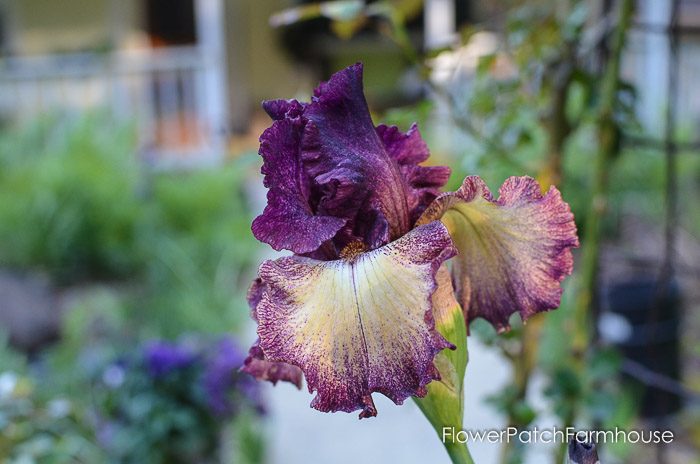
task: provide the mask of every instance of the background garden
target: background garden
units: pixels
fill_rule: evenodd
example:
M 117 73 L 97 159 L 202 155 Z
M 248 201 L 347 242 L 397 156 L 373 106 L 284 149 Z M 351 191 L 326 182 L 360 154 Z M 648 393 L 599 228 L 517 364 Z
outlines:
M 407 127 L 416 121 L 433 154 L 430 163 L 453 166 L 448 191 L 458 186 L 465 175 L 478 174 L 494 189 L 509 175 L 532 175 L 544 186 L 557 185 L 573 209 L 582 243 L 560 308 L 500 335 L 480 320 L 471 325 L 466 422 L 475 428 L 569 426 L 589 428 L 672 429 L 677 439 L 669 446 L 610 444 L 600 447 L 602 463 L 700 463 L 700 289 L 700 92 L 700 2 L 689 0 L 496 1 L 434 0 L 338 1 L 333 2 L 185 0 L 78 1 L 0 0 L 0 463 L 219 463 L 370 462 L 441 462 L 447 458 L 424 429 L 405 425 L 419 416 L 415 406 L 368 421 L 324 415 L 308 408 L 308 395 L 285 385 L 272 390 L 238 371 L 254 333 L 244 295 L 259 262 L 272 253 L 253 239 L 249 225 L 265 204 L 256 139 L 269 122 L 260 109 L 260 100 L 297 97 L 307 101 L 315 83 L 348 64 L 364 61 L 366 90 L 375 121 Z M 565 448 L 553 446 L 534 449 L 513 443 L 472 448 L 477 463 L 562 462 Z

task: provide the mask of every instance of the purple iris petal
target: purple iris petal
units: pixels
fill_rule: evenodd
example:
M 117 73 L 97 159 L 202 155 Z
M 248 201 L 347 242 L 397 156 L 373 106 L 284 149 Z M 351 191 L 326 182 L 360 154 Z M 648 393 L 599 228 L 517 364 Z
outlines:
M 173 371 L 191 366 L 196 359 L 196 355 L 189 349 L 175 344 L 162 341 L 150 342 L 146 347 L 144 356 L 150 375 L 155 378 L 158 378 L 168 374 Z
M 288 249 L 302 253 L 314 251 L 325 241 L 331 239 L 346 222 L 343 218 L 317 214 L 313 210 L 310 198 L 311 194 L 311 180 L 305 171 L 300 156 L 300 147 L 303 128 L 305 124 L 299 117 L 290 117 L 276 122 L 260 136 L 260 153 L 265 160 L 262 170 L 264 176 L 264 184 L 269 190 L 267 196 L 268 203 L 262 215 L 256 218 L 252 225 L 253 232 L 258 239 L 267 243 L 277 250 Z
M 242 371 L 254 377 L 259 380 L 266 380 L 275 385 L 280 381 L 283 381 L 291 383 L 301 390 L 303 374 L 299 367 L 283 362 L 276 362 L 267 360 L 261 348 L 259 338 L 249 350 L 249 354 L 244 363 Z
M 396 162 L 408 186 L 406 193 L 411 225 L 413 225 L 431 202 L 440 194 L 440 190 L 448 180 L 451 172 L 450 168 L 445 166 L 422 166 L 418 164 L 428 160 L 430 155 L 429 150 L 425 142 L 421 137 L 417 125 L 414 123 L 407 133 L 402 133 L 397 127 L 381 125 L 376 128 L 377 132 L 383 143 L 389 156 Z
M 374 127 L 363 93 L 361 64 L 356 64 L 337 73 L 317 88 L 311 103 L 279 100 L 264 103 L 264 108 L 275 121 L 262 135 L 260 153 L 264 161 L 262 170 L 268 189 L 268 204 L 263 214 L 254 221 L 252 229 L 256 237 L 277 249 L 286 249 L 325 260 L 336 259 L 348 244 L 360 241 L 369 249 L 375 249 L 407 233 L 423 210 L 435 197 L 449 175 L 449 168 L 422 167 L 417 164 L 428 158 L 428 150 L 414 126 L 406 135 L 391 127 Z

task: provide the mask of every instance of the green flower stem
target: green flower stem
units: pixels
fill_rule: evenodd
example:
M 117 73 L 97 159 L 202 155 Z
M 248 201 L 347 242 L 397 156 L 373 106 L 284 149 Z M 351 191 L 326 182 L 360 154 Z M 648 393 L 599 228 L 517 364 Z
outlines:
M 445 267 L 438 272 L 439 287 L 433 296 L 433 301 L 436 329 L 455 346 L 455 350 L 445 349 L 435 357 L 435 364 L 442 378 L 427 385 L 428 394 L 423 398 L 414 398 L 418 406 L 435 430 L 454 464 L 474 464 L 466 443 L 460 443 L 453 437 L 443 441 L 443 431 L 445 427 L 452 428 L 456 432 L 462 430 L 464 411 L 464 379 L 468 357 L 465 321 L 461 308 L 454 298 L 449 273 Z
M 462 444 L 455 441 L 454 443 L 446 443 L 444 444 L 448 454 L 453 464 L 474 464 L 474 461 L 466 444 Z
M 439 388 L 429 388 L 429 394 L 424 398 L 414 398 L 417 404 L 426 417 L 433 426 L 439 438 L 443 444 L 453 464 L 473 464 L 474 462 L 466 443 L 461 443 L 455 439 L 453 440 L 442 440 L 443 432 L 444 427 L 454 427 L 455 432 L 462 430 L 462 420 L 460 415 L 458 419 L 456 414 L 450 414 L 451 406 L 454 406 L 454 401 L 444 400 L 438 404 L 439 398 L 445 398 L 445 391 L 441 392 Z M 449 416 L 453 416 L 453 420 L 445 419 Z M 442 382 L 433 382 L 434 385 Z M 452 409 L 452 413 L 458 412 Z
M 523 416 L 519 406 L 525 403 L 527 399 L 527 392 L 532 372 L 535 366 L 540 337 L 542 328 L 543 318 L 537 317 L 529 320 L 527 324 L 522 326 L 519 346 L 516 352 L 509 351 L 505 346 L 501 346 L 501 352 L 510 362 L 513 373 L 513 385 L 515 389 L 515 396 L 507 407 L 508 427 L 514 427 L 518 429 L 525 429 L 530 423 L 532 418 Z M 507 440 L 502 445 L 499 463 L 504 464 L 521 463 L 524 458 L 525 446 L 517 440 Z

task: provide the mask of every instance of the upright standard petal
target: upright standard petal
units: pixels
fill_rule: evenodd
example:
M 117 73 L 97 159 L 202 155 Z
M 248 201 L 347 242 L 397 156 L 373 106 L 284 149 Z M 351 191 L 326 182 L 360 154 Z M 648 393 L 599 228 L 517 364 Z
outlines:
M 422 211 L 435 197 L 449 175 L 449 168 L 419 166 L 428 156 L 428 151 L 415 126 L 404 135 L 394 127 L 374 127 L 363 92 L 361 63 L 334 74 L 330 80 L 317 88 L 311 103 L 300 103 L 295 100 L 277 100 L 265 102 L 263 106 L 275 123 L 262 135 L 260 153 L 264 160 L 265 185 L 270 189 L 267 208 L 254 222 L 253 231 L 257 238 L 278 249 L 282 248 L 324 260 L 335 259 L 350 242 L 361 241 L 370 249 L 375 249 L 409 232 Z
M 260 346 L 269 359 L 299 366 L 304 373 L 310 392 L 317 391 L 311 406 L 321 411 L 353 411 L 361 409 L 360 418 L 377 415 L 371 394 L 378 391 L 400 405 L 410 395 L 425 396 L 427 383 L 440 377 L 432 361 L 440 350 L 451 346 L 434 328 L 431 297 L 436 287 L 435 276 L 440 264 L 455 253 L 445 226 L 438 221 L 417 228 L 396 241 L 372 251 L 346 255 L 342 260 L 320 261 L 305 257 L 293 256 L 263 263 L 260 269 L 260 276 L 265 286 L 257 311 Z
M 364 95 L 362 81 L 363 65 L 357 64 L 334 74 L 329 81 L 320 85 L 315 92 L 315 97 L 303 114 L 309 120 L 304 134 L 302 154 L 309 173 L 315 179 L 320 198 L 318 206 L 318 212 L 333 215 L 344 214 L 351 218 L 346 242 L 362 240 L 371 248 L 375 248 L 403 235 L 411 228 L 408 206 L 405 193 L 405 182 L 396 163 L 389 157 L 374 127 Z M 340 243 L 340 250 L 348 243 Z
M 388 154 L 399 166 L 400 171 L 406 183 L 405 189 L 409 212 L 410 223 L 414 224 L 431 202 L 440 194 L 440 190 L 449 179 L 451 171 L 449 167 L 443 166 L 423 166 L 419 164 L 429 159 L 430 154 L 428 147 L 422 138 L 415 122 L 406 134 L 402 132 L 395 126 L 389 126 L 381 125 L 377 126 L 377 132 L 385 147 Z
M 298 253 L 306 253 L 317 249 L 324 242 L 332 238 L 341 227 L 346 223 L 346 219 L 314 213 L 310 204 L 311 182 L 302 165 L 299 152 L 303 122 L 297 117 L 278 120 L 260 136 L 260 153 L 264 160 L 262 171 L 264 175 L 264 184 L 269 190 L 267 196 L 268 203 L 263 213 L 253 221 L 252 230 L 257 239 L 267 243 L 277 250 L 288 249 Z
M 469 176 L 456 192 L 443 194 L 436 199 L 419 220 L 419 224 L 439 219 L 446 225 L 459 253 L 453 268 L 453 280 L 468 322 L 478 317 L 488 320 L 500 331 L 508 329 L 510 316 L 517 311 L 524 320 L 536 313 L 559 307 L 562 290 L 559 283 L 572 272 L 573 260 L 571 249 L 579 245 L 573 215 L 556 188 L 552 187 L 543 196 L 536 181 L 528 177 L 512 177 L 507 179 L 499 190 L 499 198 L 495 200 L 484 182 L 478 176 Z

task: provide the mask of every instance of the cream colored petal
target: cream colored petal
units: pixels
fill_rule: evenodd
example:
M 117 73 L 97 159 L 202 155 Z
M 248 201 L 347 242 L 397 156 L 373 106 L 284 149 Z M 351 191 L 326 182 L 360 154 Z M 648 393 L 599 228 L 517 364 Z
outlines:
M 378 249 L 346 259 L 334 261 L 320 261 L 294 256 L 266 262 L 261 266 L 260 276 L 267 287 L 257 308 L 259 324 L 260 345 L 268 359 L 296 365 L 302 369 L 310 391 L 318 391 L 312 406 L 322 411 L 351 411 L 362 409 L 361 418 L 377 414 L 370 394 L 380 392 L 399 404 L 409 396 L 425 394 L 425 385 L 438 376 L 432 360 L 441 349 L 451 346 L 435 331 L 432 313 L 431 296 L 436 288 L 435 275 L 441 263 L 455 253 L 445 226 L 438 221 L 416 229 L 398 240 Z

